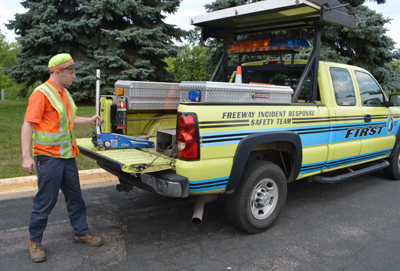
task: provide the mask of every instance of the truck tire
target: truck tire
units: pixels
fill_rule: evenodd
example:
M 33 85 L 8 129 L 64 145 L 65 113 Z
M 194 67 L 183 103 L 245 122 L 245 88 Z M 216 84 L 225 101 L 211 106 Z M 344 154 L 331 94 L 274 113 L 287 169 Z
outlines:
M 275 164 L 270 162 L 259 160 L 247 162 L 238 187 L 234 193 L 227 195 L 226 201 L 228 218 L 232 222 L 234 226 L 248 233 L 258 233 L 267 230 L 278 218 L 285 205 L 287 196 L 287 184 L 285 176 L 281 168 Z
M 389 161 L 390 165 L 387 167 L 383 169 L 386 177 L 395 180 L 400 180 L 400 144 L 396 146 L 393 156 L 389 157 L 387 160 Z

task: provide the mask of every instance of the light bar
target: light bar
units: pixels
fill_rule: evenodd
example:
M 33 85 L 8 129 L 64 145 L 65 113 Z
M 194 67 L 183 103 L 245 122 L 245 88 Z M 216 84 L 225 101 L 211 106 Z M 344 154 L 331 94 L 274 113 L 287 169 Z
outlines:
M 305 39 L 273 39 L 275 40 L 270 40 L 254 41 L 237 43 L 229 46 L 227 50 L 228 53 L 233 54 L 253 53 L 264 52 L 292 51 L 297 52 L 303 52 L 307 51 L 311 49 L 311 44 Z

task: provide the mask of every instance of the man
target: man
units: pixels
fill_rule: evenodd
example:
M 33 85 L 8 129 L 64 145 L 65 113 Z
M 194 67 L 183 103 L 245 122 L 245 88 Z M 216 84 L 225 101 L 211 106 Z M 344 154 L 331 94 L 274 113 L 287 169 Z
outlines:
M 23 162 L 22 166 L 25 171 L 32 174 L 36 167 L 38 178 L 38 191 L 33 201 L 33 206 L 29 223 L 30 242 L 29 246 L 32 262 L 41 262 L 47 259 L 41 243 L 48 217 L 56 203 L 60 188 L 64 195 L 70 220 L 75 233 L 74 242 L 81 243 L 91 246 L 99 246 L 103 244 L 102 238 L 91 235 L 88 229 L 86 217 L 86 207 L 81 195 L 78 171 L 74 157 L 79 154 L 73 131 L 74 124 L 93 124 L 101 118 L 96 115 L 90 118 L 76 116 L 77 107 L 64 85 L 71 85 L 75 77 L 75 69 L 81 68 L 82 64 L 75 63 L 69 54 L 63 53 L 52 57 L 49 62 L 50 78 L 43 84 L 36 88 L 30 97 L 21 133 Z M 33 139 L 34 161 L 31 156 L 31 143 Z

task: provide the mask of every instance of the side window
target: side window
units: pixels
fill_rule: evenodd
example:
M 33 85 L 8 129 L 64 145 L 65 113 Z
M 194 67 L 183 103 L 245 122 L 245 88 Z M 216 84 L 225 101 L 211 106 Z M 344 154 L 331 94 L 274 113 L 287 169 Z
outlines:
M 359 71 L 355 71 L 355 74 L 359 89 L 361 97 L 361 101 L 363 106 L 382 106 L 383 104 L 383 93 L 381 89 L 377 83 L 375 81 L 369 74 Z
M 352 80 L 349 72 L 347 69 L 337 68 L 330 68 L 331 75 L 336 99 L 336 103 L 341 106 L 351 106 L 356 105 L 356 101 L 354 88 Z

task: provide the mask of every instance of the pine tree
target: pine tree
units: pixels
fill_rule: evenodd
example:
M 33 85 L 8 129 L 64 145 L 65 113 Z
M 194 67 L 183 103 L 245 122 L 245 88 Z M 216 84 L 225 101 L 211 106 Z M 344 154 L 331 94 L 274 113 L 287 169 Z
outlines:
M 384 26 L 392 20 L 362 5 L 353 8 L 356 13 L 357 19 L 357 29 L 351 29 L 336 27 L 331 27 L 324 29 L 322 41 L 325 49 L 328 48 L 335 50 L 338 55 L 348 59 L 345 63 L 358 66 L 366 69 L 371 72 L 378 81 L 383 89 L 389 93 L 394 91 L 400 88 L 400 81 L 396 72 L 389 64 L 395 59 L 400 59 L 400 50 L 395 48 L 395 41 L 386 35 L 387 30 Z M 329 58 L 325 60 L 334 60 Z
M 400 51 L 394 47 L 395 43 L 391 38 L 386 35 L 385 25 L 391 20 L 362 5 L 366 0 L 340 1 L 351 4 L 348 7 L 356 12 L 357 22 L 357 29 L 350 29 L 336 26 L 324 27 L 321 40 L 320 60 L 332 61 L 354 65 L 362 67 L 370 71 L 380 83 L 383 89 L 389 93 L 400 88 L 400 79 L 394 68 L 388 64 L 395 59 L 400 59 Z M 256 40 L 287 37 L 303 37 L 309 39 L 312 43 L 313 35 L 313 29 L 285 31 L 277 31 L 270 33 L 257 33 L 257 35 L 240 36 L 237 40 Z M 204 6 L 209 11 L 214 11 L 230 7 L 256 2 L 258 0 L 217 0 L 212 3 Z M 211 55 L 209 66 L 215 66 L 219 59 L 222 53 L 222 46 L 219 45 L 217 50 L 210 51 Z M 254 57 L 244 57 L 243 62 L 252 61 L 260 58 Z M 298 58 L 308 58 L 310 53 L 306 54 L 303 53 L 296 56 Z M 207 43 L 216 45 L 220 42 L 217 40 L 211 40 Z M 374 0 L 379 4 L 384 4 L 386 0 Z M 237 63 L 229 63 L 232 65 L 237 65 Z
M 140 1 L 130 0 L 26 0 L 21 3 L 28 11 L 22 14 L 16 14 L 14 19 L 7 24 L 8 29 L 14 29 L 15 33 L 21 36 L 16 40 L 21 44 L 18 65 L 6 71 L 17 83 L 26 82 L 27 88 L 39 80 L 43 81 L 47 80 L 49 73 L 47 66 L 48 61 L 53 55 L 64 52 L 70 53 L 76 62 L 84 64 L 84 66 L 76 71 L 77 77 L 72 85 L 68 88 L 76 101 L 93 98 L 95 87 L 95 69 L 101 69 L 101 80 L 102 94 L 113 92 L 114 83 L 118 80 L 163 81 L 172 81 L 173 77 L 166 69 L 164 58 L 170 56 L 176 56 L 177 50 L 173 43 L 172 39 L 179 41 L 187 32 L 163 22 L 167 14 L 172 14 L 177 11 L 181 0 L 144 0 Z M 26 87 L 21 93 L 26 93 Z

